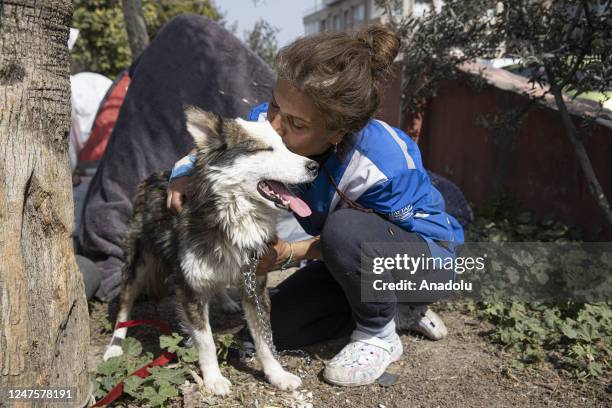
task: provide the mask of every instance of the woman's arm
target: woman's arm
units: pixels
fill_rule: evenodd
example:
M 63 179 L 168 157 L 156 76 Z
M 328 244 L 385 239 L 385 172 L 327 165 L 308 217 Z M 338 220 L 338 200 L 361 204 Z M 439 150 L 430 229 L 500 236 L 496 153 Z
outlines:
M 306 240 L 291 242 L 284 241 L 279 239 L 269 245 L 268 253 L 260 259 L 257 270 L 257 275 L 263 275 L 279 267 L 285 263 L 291 258 L 292 262 L 310 259 L 321 259 L 320 241 L 320 237 L 318 236 Z
M 306 240 L 298 241 L 289 244 L 293 252 L 293 260 L 296 261 L 315 259 L 321 259 L 320 241 L 320 237 L 317 236 Z

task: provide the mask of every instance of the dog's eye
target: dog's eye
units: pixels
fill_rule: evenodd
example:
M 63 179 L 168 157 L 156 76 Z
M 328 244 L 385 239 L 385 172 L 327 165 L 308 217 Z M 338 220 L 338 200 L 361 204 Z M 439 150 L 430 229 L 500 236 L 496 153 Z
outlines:
M 274 151 L 274 148 L 272 147 L 268 147 L 266 148 L 261 148 L 252 150 L 253 153 L 269 151 L 270 152 Z

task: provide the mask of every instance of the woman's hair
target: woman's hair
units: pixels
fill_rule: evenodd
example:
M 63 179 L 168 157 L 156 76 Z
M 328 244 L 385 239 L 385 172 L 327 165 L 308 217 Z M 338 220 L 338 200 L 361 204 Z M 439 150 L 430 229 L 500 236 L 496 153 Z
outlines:
M 379 105 L 381 84 L 390 74 L 393 62 L 398 53 L 400 42 L 399 37 L 383 25 L 370 25 L 359 31 L 349 32 L 320 33 L 312 36 L 301 38 L 281 49 L 277 55 L 275 63 L 279 79 L 285 80 L 311 99 L 324 117 L 326 127 L 331 130 L 345 129 L 349 133 L 360 130 L 375 113 Z

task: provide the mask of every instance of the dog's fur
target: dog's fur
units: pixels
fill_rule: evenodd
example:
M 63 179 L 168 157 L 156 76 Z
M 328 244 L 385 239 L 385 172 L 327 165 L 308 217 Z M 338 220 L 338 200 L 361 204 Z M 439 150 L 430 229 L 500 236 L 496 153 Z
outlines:
M 178 216 L 173 216 L 166 207 L 167 173 L 157 173 L 145 180 L 139 187 L 125 241 L 126 262 L 123 271 L 123 278 L 117 322 L 127 321 L 135 299 L 142 292 L 161 295 L 171 282 L 174 289 L 181 323 L 193 340 L 199 352 L 199 361 L 206 387 L 215 394 L 222 395 L 229 393 L 231 383 L 220 373 L 208 316 L 209 303 L 215 295 L 220 296 L 228 309 L 237 307 L 224 291 L 228 284 L 243 289 L 243 275 L 248 257 L 253 253 L 261 256 L 266 252 L 268 243 L 274 238 L 278 206 L 258 192 L 257 183 L 266 180 L 273 180 L 288 184 L 298 184 L 312 181 L 316 175 L 317 163 L 290 152 L 268 122 L 247 122 L 240 119 L 227 120 L 195 108 L 187 108 L 187 128 L 194 140 L 197 150 L 197 158 L 189 188 L 192 195 Z M 272 384 L 281 389 L 295 389 L 301 385 L 300 378 L 284 370 L 271 351 L 257 328 L 257 313 L 254 300 L 246 296 L 242 289 L 242 305 L 265 375 Z M 126 328 L 118 328 L 105 354 L 105 359 L 122 354 L 121 341 L 125 338 Z M 269 321 L 270 304 L 264 276 L 257 279 L 257 293 L 264 306 Z

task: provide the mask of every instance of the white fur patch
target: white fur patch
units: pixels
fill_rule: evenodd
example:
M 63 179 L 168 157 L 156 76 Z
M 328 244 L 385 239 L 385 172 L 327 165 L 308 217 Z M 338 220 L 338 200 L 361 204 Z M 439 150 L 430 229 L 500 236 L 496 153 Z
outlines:
M 275 180 L 287 184 L 298 184 L 308 182 L 312 180 L 312 174 L 308 170 L 306 166 L 312 161 L 304 156 L 298 155 L 290 151 L 284 144 L 281 137 L 273 128 L 269 122 L 251 122 L 236 118 L 236 122 L 244 128 L 246 132 L 256 139 L 273 148 L 273 151 L 258 154 L 251 158 L 247 157 L 239 159 L 240 165 L 249 166 L 253 175 L 263 179 Z

